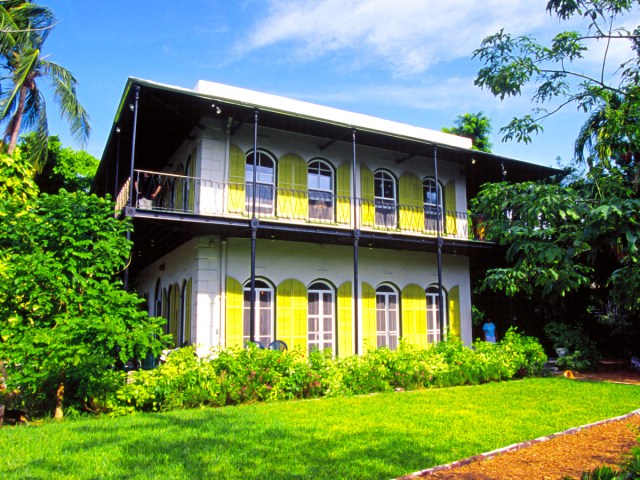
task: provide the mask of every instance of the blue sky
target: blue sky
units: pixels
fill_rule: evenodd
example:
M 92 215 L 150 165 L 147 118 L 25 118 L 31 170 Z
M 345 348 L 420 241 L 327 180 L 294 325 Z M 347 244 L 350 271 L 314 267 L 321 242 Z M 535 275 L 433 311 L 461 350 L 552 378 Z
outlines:
M 470 58 L 482 39 L 504 27 L 508 32 L 548 37 L 561 28 L 557 20 L 545 14 L 546 0 L 316 0 L 134 0 L 40 0 L 54 11 L 59 21 L 44 47 L 51 60 L 69 68 L 79 81 L 78 95 L 91 117 L 92 135 L 85 149 L 100 159 L 127 77 L 132 76 L 192 89 L 199 79 L 213 81 L 299 99 L 433 129 L 451 126 L 458 113 L 483 111 L 494 123 L 494 153 L 555 167 L 558 155 L 566 162 L 571 159 L 572 145 L 583 119 L 572 107 L 560 112 L 545 124 L 545 132 L 530 144 L 502 143 L 497 130 L 514 116 L 529 112 L 528 97 L 500 101 L 472 84 L 480 64 Z M 50 133 L 60 135 L 64 143 L 80 149 L 70 138 L 49 96 Z

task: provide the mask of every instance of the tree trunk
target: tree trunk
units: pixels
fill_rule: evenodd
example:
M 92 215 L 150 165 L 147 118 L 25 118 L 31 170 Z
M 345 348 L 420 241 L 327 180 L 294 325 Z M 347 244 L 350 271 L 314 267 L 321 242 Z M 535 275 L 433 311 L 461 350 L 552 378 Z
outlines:
M 54 416 L 54 420 L 62 420 L 64 416 L 63 410 L 64 392 L 64 386 L 65 376 L 63 372 L 59 385 L 56 390 L 56 404 Z
M 27 91 L 27 87 L 23 86 L 20 90 L 18 105 L 15 114 L 11 120 L 10 127 L 10 140 L 7 151 L 10 156 L 16 148 L 21 126 L 24 111 L 24 107 L 26 98 Z

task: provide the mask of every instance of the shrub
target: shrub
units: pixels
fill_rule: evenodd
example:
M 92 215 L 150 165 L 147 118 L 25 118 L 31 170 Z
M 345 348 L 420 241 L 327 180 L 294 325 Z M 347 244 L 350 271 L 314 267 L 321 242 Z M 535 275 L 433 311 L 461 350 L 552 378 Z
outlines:
M 198 358 L 193 347 L 182 348 L 169 355 L 167 362 L 150 371 L 132 372 L 130 382 L 118 389 L 115 413 L 125 413 L 136 410 L 167 410 L 203 406 L 221 406 L 253 402 L 364 394 L 389 391 L 476 384 L 509 379 L 519 374 L 538 374 L 547 359 L 538 341 L 510 329 L 500 343 L 477 342 L 471 349 L 455 339 L 422 348 L 402 342 L 396 351 L 383 348 L 368 350 L 365 354 L 334 359 L 330 351 L 315 351 L 307 356 L 299 351 L 283 352 L 255 348 L 214 350 L 208 358 Z
M 578 326 L 573 326 L 561 323 L 552 322 L 545 326 L 545 333 L 551 341 L 554 348 L 564 348 L 568 352 L 557 359 L 557 367 L 564 369 L 571 369 L 581 371 L 588 371 L 597 369 L 601 357 L 594 342 L 586 336 L 582 329 Z

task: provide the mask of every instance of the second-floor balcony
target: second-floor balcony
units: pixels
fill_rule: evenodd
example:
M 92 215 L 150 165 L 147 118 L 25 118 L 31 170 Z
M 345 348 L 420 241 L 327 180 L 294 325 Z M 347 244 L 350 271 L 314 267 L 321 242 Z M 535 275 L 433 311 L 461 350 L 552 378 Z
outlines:
M 354 207 L 354 198 L 323 190 L 297 190 L 277 187 L 272 184 L 250 183 L 218 182 L 201 178 L 153 172 L 135 171 L 134 181 L 145 173 L 149 173 L 160 190 L 155 199 L 150 203 L 129 200 L 130 185 L 128 180 L 122 188 L 116 200 L 116 208 L 120 210 L 130 204 L 138 209 L 159 212 L 233 218 L 257 218 L 261 220 L 294 224 L 309 224 L 344 229 L 355 229 L 390 232 L 407 235 L 437 236 L 439 231 L 443 237 L 472 240 L 484 240 L 482 217 L 468 212 L 446 210 L 432 205 L 409 205 L 390 200 L 356 198 Z

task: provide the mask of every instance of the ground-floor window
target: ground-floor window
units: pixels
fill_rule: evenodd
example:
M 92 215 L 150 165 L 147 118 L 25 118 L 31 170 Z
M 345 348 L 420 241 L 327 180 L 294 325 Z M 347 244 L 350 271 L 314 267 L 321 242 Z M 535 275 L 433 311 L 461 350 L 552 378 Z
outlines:
M 255 312 L 253 330 L 253 340 L 266 348 L 273 341 L 274 321 L 274 292 L 272 287 L 264 281 L 255 280 Z M 244 345 L 251 340 L 251 287 L 249 282 L 244 288 L 243 340 Z
M 377 347 L 387 347 L 393 350 L 397 349 L 399 333 L 399 321 L 398 294 L 390 285 L 382 285 L 376 289 L 376 313 L 377 335 Z
M 309 287 L 308 294 L 308 351 L 330 349 L 335 350 L 335 338 L 334 329 L 335 319 L 334 312 L 335 298 L 333 290 L 327 285 L 321 282 L 316 282 Z
M 439 342 L 442 338 L 439 321 L 440 301 L 439 290 L 437 286 L 430 286 L 425 291 L 426 297 L 427 319 L 427 335 L 429 344 Z M 445 323 L 444 328 L 446 332 L 446 314 L 443 322 Z M 443 290 L 443 299 L 445 294 Z

